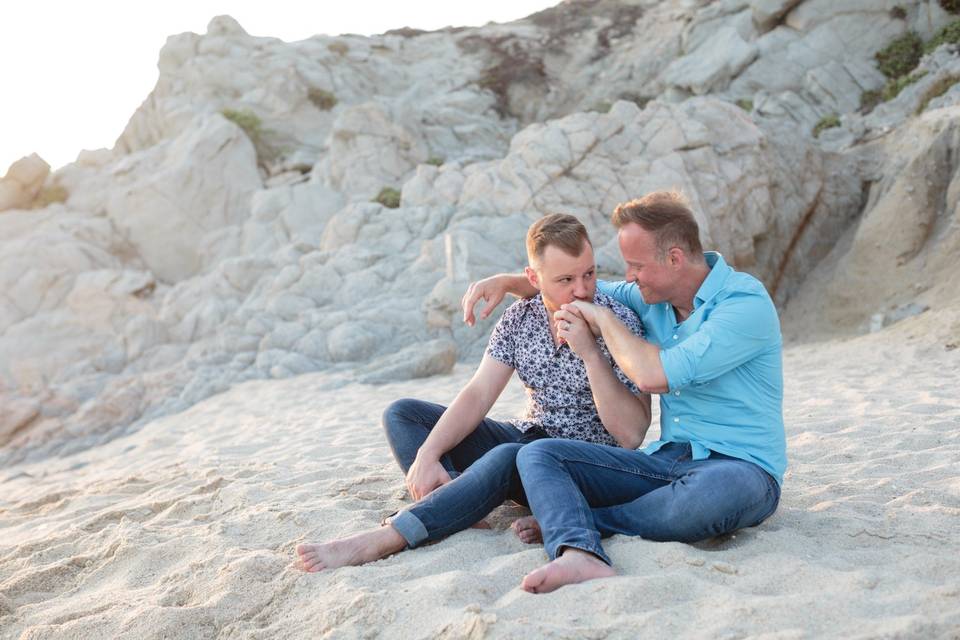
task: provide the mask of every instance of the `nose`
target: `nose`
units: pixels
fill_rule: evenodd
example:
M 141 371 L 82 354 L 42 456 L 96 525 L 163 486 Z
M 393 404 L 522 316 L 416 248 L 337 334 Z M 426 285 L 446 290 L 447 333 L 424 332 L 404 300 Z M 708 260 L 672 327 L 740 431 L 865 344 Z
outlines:
M 588 289 L 586 281 L 584 278 L 579 278 L 575 281 L 574 292 L 574 297 L 578 299 L 585 299 L 588 293 Z

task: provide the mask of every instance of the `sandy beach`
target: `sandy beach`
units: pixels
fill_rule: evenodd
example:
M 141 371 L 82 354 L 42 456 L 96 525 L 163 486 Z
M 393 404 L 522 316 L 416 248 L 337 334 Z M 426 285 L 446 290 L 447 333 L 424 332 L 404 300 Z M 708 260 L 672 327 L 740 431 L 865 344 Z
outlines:
M 327 539 L 366 529 L 405 502 L 405 489 L 379 428 L 379 411 L 394 398 L 412 396 L 449 402 L 472 369 L 460 364 L 452 375 L 386 385 L 340 384 L 322 374 L 247 383 L 92 451 L 40 464 L 4 469 L 0 502 L 0 638 L 78 638 L 638 638 L 672 636 L 690 638 L 960 638 L 960 546 L 956 534 L 960 520 L 960 350 L 938 339 L 931 327 L 944 326 L 945 318 L 924 314 L 879 333 L 849 340 L 789 346 L 785 352 L 786 418 L 790 464 L 778 513 L 760 527 L 702 544 L 657 543 L 617 536 L 606 544 L 621 576 L 534 596 L 519 589 L 520 578 L 547 559 L 541 547 L 522 545 L 506 527 L 522 510 L 503 506 L 493 517 L 494 530 L 468 530 L 439 543 L 367 565 L 313 574 L 302 573 L 293 562 L 296 543 Z M 493 413 L 505 417 L 520 411 L 524 397 L 514 380 Z
M 110 148 L 84 150 L 58 169 L 35 152 L 14 162 L 0 179 L 0 640 L 587 638 L 960 640 L 960 8 L 958 1 L 696 0 L 566 1 L 511 22 L 422 30 L 416 25 L 369 35 L 327 35 L 327 21 L 301 21 L 317 34 L 290 42 L 228 15 L 210 16 L 205 33 L 165 33 L 152 74 L 158 79 Z M 295 547 L 368 530 L 410 501 L 380 425 L 381 411 L 404 396 L 449 404 L 476 368 L 498 314 L 467 327 L 460 300 L 470 282 L 527 265 L 524 230 L 548 213 L 572 213 L 589 229 L 598 275 L 618 279 L 653 261 L 631 260 L 610 220 L 618 205 L 665 188 L 687 196 L 704 246 L 762 282 L 779 311 L 783 336 L 787 470 L 778 511 L 759 526 L 693 545 L 616 536 L 605 543 L 619 576 L 534 595 L 519 588 L 524 575 L 548 561 L 542 545 L 524 545 L 509 528 L 526 510 L 508 504 L 491 514 L 490 525 L 360 567 L 304 573 Z M 526 396 L 514 379 L 490 415 L 502 419 L 521 414 Z M 6 77 L 11 100 L 37 100 L 32 89 Z M 128 56 L 123 45 L 103 42 L 112 57 Z M 657 401 L 647 442 L 659 437 Z M 113 15 L 112 27 L 129 39 L 128 25 Z M 100 106 L 111 98 L 85 88 Z

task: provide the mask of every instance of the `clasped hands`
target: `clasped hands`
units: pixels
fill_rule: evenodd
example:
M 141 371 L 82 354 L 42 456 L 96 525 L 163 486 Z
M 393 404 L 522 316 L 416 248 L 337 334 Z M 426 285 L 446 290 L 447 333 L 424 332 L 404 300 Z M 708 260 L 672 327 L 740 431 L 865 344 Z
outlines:
M 567 343 L 576 354 L 583 358 L 598 348 L 596 339 L 600 334 L 597 318 L 599 311 L 595 305 L 585 301 L 578 300 L 563 305 L 554 314 L 554 322 L 556 323 L 558 340 Z

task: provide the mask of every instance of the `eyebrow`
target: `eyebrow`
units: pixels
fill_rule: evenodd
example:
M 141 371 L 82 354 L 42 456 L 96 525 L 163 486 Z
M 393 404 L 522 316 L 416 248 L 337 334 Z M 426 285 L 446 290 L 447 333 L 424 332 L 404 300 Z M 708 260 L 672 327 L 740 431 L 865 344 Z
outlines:
M 555 280 L 574 276 L 574 274 L 562 274 L 555 277 Z M 589 269 L 587 270 L 583 273 L 587 273 L 591 271 L 596 271 L 596 265 L 594 265 Z

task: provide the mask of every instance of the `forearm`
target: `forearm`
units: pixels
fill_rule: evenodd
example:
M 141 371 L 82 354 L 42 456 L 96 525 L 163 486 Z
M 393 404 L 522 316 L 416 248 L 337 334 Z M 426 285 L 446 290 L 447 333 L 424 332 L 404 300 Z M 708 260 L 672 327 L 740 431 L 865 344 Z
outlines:
M 532 285 L 524 274 L 519 274 L 503 273 L 496 276 L 502 280 L 506 292 L 519 298 L 530 298 L 536 295 L 539 291 Z
M 453 402 L 442 415 L 419 450 L 418 456 L 427 459 L 438 459 L 458 445 L 465 438 L 473 432 L 486 415 L 495 400 L 487 400 L 479 390 L 468 385 L 461 391 Z
M 596 319 L 598 328 L 602 337 L 615 361 L 620 368 L 644 393 L 662 393 L 669 390 L 667 380 L 660 359 L 658 347 L 635 335 L 608 309 L 600 309 Z
M 598 351 L 584 360 L 590 385 L 599 416 L 605 428 L 623 448 L 635 449 L 641 445 L 651 422 L 650 403 L 650 396 L 637 397 L 622 383 L 605 357 Z

